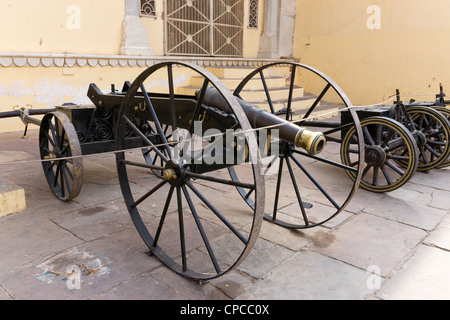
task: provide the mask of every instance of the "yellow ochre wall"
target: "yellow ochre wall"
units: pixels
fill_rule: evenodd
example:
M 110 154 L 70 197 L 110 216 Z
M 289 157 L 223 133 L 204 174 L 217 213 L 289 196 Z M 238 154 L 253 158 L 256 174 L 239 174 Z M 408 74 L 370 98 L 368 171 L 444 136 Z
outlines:
M 304 63 L 315 67 L 324 72 L 337 82 L 348 96 L 353 104 L 364 105 L 385 101 L 399 89 L 404 101 L 413 98 L 420 100 L 433 100 L 434 96 L 439 90 L 439 83 L 450 89 L 450 1 L 443 0 L 297 0 L 296 27 L 294 56 Z M 379 17 L 373 9 L 373 4 L 379 7 Z
M 0 5 L 0 52 L 38 52 L 61 53 L 104 54 L 118 54 L 121 41 L 122 22 L 125 12 L 124 1 L 88 0 L 55 0 L 25 0 L 21 1 L 1 0 Z
M 132 81 L 151 64 L 158 62 L 164 54 L 164 0 L 155 0 L 156 17 L 140 17 L 146 30 L 149 43 L 153 50 L 153 56 L 146 60 L 134 60 L 133 57 L 121 56 L 122 32 L 125 10 L 125 0 L 37 0 L 25 0 L 19 1 L 1 0 L 0 8 L 0 112 L 12 111 L 15 106 L 21 107 L 30 106 L 35 109 L 49 108 L 66 102 L 83 103 L 90 103 L 86 95 L 90 83 L 96 83 L 105 93 L 113 82 L 119 90 L 125 80 Z M 259 37 L 262 31 L 264 1 L 259 2 L 259 29 L 247 29 L 248 1 L 244 2 L 244 58 L 256 58 L 258 53 Z M 24 128 L 22 122 L 17 118 L 0 119 L 0 132 L 20 131 Z M 175 81 L 186 81 L 186 74 L 175 74 Z

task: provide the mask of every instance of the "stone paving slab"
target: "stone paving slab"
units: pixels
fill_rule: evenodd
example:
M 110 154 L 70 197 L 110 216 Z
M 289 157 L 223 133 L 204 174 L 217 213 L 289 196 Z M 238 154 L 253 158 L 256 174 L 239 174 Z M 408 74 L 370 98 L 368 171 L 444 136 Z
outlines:
M 290 260 L 276 268 L 259 281 L 251 288 L 237 298 L 239 299 L 286 300 L 301 300 L 328 299 L 332 300 L 355 299 L 359 300 L 375 291 L 368 289 L 367 282 L 370 274 L 362 270 L 342 262 L 312 251 L 305 251 L 297 254 Z
M 405 264 L 400 270 L 396 272 L 390 280 L 385 284 L 377 295 L 380 299 L 391 300 L 448 300 L 450 296 L 450 279 L 448 276 L 448 267 L 450 264 L 450 256 L 448 251 L 437 248 L 421 245 L 414 254 Z
M 388 219 L 367 214 L 361 213 L 339 228 L 330 232 L 329 236 L 335 239 L 326 246 L 314 247 L 314 249 L 321 253 L 365 270 L 374 265 L 378 267 L 381 275 L 387 276 L 395 267 L 427 234 L 425 231 L 402 224 L 400 224 Z
M 403 200 L 387 195 L 383 200 L 376 203 L 365 208 L 364 212 L 396 221 L 423 229 L 427 230 L 431 230 L 436 227 L 436 226 L 447 213 L 446 210 L 423 206 L 408 200 Z M 385 205 L 389 202 L 389 206 Z

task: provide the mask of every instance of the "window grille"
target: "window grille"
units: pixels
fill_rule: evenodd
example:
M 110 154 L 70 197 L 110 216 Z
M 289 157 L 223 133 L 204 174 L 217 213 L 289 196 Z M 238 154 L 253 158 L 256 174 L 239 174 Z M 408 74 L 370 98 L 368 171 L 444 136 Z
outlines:
M 144 17 L 156 17 L 156 11 L 155 4 L 155 0 L 140 0 L 140 15 Z
M 254 29 L 258 28 L 258 7 L 259 1 L 257 0 L 250 0 L 249 3 L 249 13 L 248 28 Z

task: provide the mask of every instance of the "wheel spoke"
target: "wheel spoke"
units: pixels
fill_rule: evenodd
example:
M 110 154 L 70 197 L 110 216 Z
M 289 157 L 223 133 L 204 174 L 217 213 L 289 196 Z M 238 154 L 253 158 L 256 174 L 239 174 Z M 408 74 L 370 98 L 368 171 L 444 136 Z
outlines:
M 172 126 L 173 128 L 177 128 L 176 112 L 175 108 L 174 93 L 173 74 L 172 69 L 172 65 L 169 65 L 167 66 L 168 76 L 169 96 L 171 109 L 172 121 Z M 167 130 L 167 125 L 166 128 Z
M 208 88 L 209 80 L 205 78 L 201 89 L 200 94 L 197 101 L 189 127 L 189 133 L 192 135 L 194 128 L 195 121 L 198 121 L 198 119 L 200 112 L 207 88 Z
M 379 145 L 381 144 L 381 138 L 382 140 L 381 134 L 382 136 L 382 129 L 381 131 L 382 127 L 381 124 L 377 124 L 376 129 L 376 144 Z
M 297 165 L 314 184 L 321 192 L 330 202 L 336 209 L 340 210 L 341 206 L 338 205 L 335 201 L 324 189 L 309 173 L 298 161 L 294 156 L 290 155 L 291 158 Z
M 291 75 L 291 79 L 289 89 L 289 94 L 288 99 L 286 116 L 286 120 L 289 120 L 289 116 L 291 115 L 292 101 L 294 87 L 296 70 L 296 65 L 293 65 L 292 68 Z
M 54 148 L 56 148 L 56 145 L 52 138 L 49 136 L 48 132 L 46 132 L 44 133 L 47 139 Z M 49 149 L 49 153 L 51 152 Z
M 248 241 L 227 219 L 204 197 L 192 183 L 188 181 L 186 184 L 200 199 L 224 224 L 245 244 L 247 245 Z
M 316 99 L 312 105 L 309 109 L 307 113 L 304 115 L 303 119 L 304 119 L 308 118 L 317 106 L 327 92 L 331 86 L 330 82 L 329 84 L 328 82 L 327 84 L 320 94 Z
M 429 163 L 430 161 L 427 156 L 424 149 L 421 146 L 419 149 L 419 153 L 425 163 Z
M 125 121 L 131 128 L 131 129 L 143 139 L 145 143 L 149 145 L 155 153 L 157 153 L 166 163 L 168 160 L 154 144 L 134 125 L 134 123 L 129 120 L 127 116 L 123 115 L 122 117 Z
M 405 171 L 404 171 L 397 166 L 391 162 L 390 161 L 386 161 L 385 164 L 388 166 L 400 175 L 401 175 L 401 176 L 405 174 Z
M 168 153 L 171 154 L 170 152 L 168 143 L 165 135 L 163 131 L 160 123 L 152 104 L 150 100 L 147 92 L 145 88 L 143 83 L 141 83 L 140 86 L 142 92 L 151 114 L 156 127 L 158 133 L 160 137 L 163 141 L 163 143 Z
M 372 184 L 375 186 L 379 185 L 378 184 L 378 175 L 380 167 L 378 166 L 373 166 L 373 177 Z
M 65 187 L 63 171 L 63 167 L 60 162 L 59 170 L 60 170 L 59 176 L 60 174 L 60 185 L 61 195 L 64 199 L 65 195 Z
M 162 170 L 165 168 L 161 166 L 160 166 L 145 164 L 133 161 L 125 160 L 120 160 L 121 164 L 129 165 L 134 166 L 146 168 L 157 170 Z
M 54 146 L 57 147 L 59 145 L 56 131 L 54 126 L 52 122 L 52 117 L 49 117 L 48 119 L 49 127 L 50 131 L 51 131 L 54 143 Z M 57 123 L 56 119 L 55 122 L 56 123 Z
M 427 143 L 424 147 L 430 152 L 431 156 L 431 161 L 434 161 L 434 158 L 433 157 L 435 156 L 437 160 L 441 155 L 443 154 L 439 153 Z
M 356 172 L 359 170 L 358 169 L 333 161 L 323 158 L 313 155 L 311 155 L 302 151 L 298 150 L 293 150 L 294 153 L 302 155 L 328 164 L 354 172 Z M 358 151 L 354 150 L 354 153 L 359 153 Z
M 67 189 L 68 194 L 70 194 L 72 192 L 71 187 L 69 180 L 68 175 L 65 168 L 66 166 L 64 162 L 63 165 L 62 164 L 61 168 L 63 174 L 62 177 L 64 177 L 64 179 Z
M 244 183 L 231 180 L 227 180 L 215 177 L 207 176 L 203 174 L 199 174 L 187 171 L 186 170 L 185 174 L 191 177 L 219 183 L 233 186 L 240 187 L 248 189 L 254 189 L 256 188 L 255 184 Z
M 64 161 L 63 166 L 64 166 L 66 171 L 69 175 L 72 180 L 74 179 L 73 173 L 71 171 L 67 165 L 66 161 L 65 163 Z
M 280 157 L 280 161 L 277 179 L 276 190 L 275 192 L 274 205 L 272 217 L 275 220 L 277 216 L 278 208 L 278 202 L 280 190 L 282 173 L 283 165 L 284 158 Z
M 141 203 L 155 192 L 163 186 L 168 182 L 167 180 L 163 180 L 156 186 L 152 189 L 150 190 L 141 197 L 138 200 L 131 204 L 131 208 L 134 208 Z
M 261 70 L 259 74 L 260 74 L 260 76 L 263 86 L 266 96 L 270 109 L 272 114 L 275 114 L 275 112 L 272 101 L 268 87 L 263 73 L 263 70 Z
M 366 165 L 366 166 L 363 171 L 362 175 L 362 179 L 365 177 L 368 172 L 369 172 L 370 168 L 372 168 L 372 165 Z
M 182 207 L 182 199 L 181 194 L 180 187 L 176 187 L 177 199 L 178 215 L 179 225 L 180 241 L 182 260 L 182 268 L 183 272 L 187 272 L 186 251 L 185 237 L 184 228 L 183 210 Z
M 310 223 L 309 222 L 301 197 L 296 181 L 291 165 L 288 158 L 286 160 L 286 164 L 288 168 L 294 188 L 298 203 L 300 207 L 302 215 L 304 220 L 305 226 L 309 226 Z
M 170 190 L 169 190 L 161 217 L 159 223 L 153 242 L 152 247 L 156 247 L 162 230 L 168 209 L 169 206 L 172 198 L 173 192 L 175 187 L 171 186 Z
M 60 160 L 57 165 L 56 170 L 55 176 L 53 184 L 53 188 L 57 188 L 56 187 L 58 183 L 58 180 L 60 172 Z
M 213 251 L 206 234 L 199 218 L 196 210 L 193 204 L 190 196 L 185 186 L 181 186 L 186 200 L 187 201 L 190 208 L 195 221 L 207 250 L 211 260 L 217 273 L 221 273 L 221 271 L 216 258 Z
M 371 145 L 375 145 L 375 142 L 372 137 L 368 130 L 367 126 L 364 126 L 363 128 L 363 132 L 365 137 L 369 143 Z
M 388 185 L 392 185 L 393 183 L 393 182 L 389 175 L 384 166 L 380 166 L 380 168 L 382 172 L 385 177 L 388 184 Z

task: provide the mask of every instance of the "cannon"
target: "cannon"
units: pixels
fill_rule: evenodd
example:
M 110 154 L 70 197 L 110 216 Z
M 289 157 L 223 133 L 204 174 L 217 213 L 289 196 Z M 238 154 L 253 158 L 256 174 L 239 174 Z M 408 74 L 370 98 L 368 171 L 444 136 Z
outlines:
M 345 97 L 331 90 L 333 84 L 329 81 L 312 81 L 307 69 L 291 64 L 290 80 L 299 76 L 298 69 L 302 70 L 300 76 L 306 84 L 312 84 L 312 91 L 315 95 L 312 103 L 294 109 L 288 106 L 300 103 L 303 98 L 296 90 L 291 90 L 289 96 L 280 104 L 276 97 L 278 89 L 267 87 L 264 74 L 276 73 L 275 69 L 284 63 L 273 63 L 254 70 L 248 77 L 241 82 L 235 91 L 236 96 L 251 91 L 257 92 L 266 97 L 264 108 L 275 114 L 284 114 L 296 124 L 324 131 L 327 143 L 333 142 L 340 146 L 340 156 L 339 163 L 346 167 L 362 168 L 361 180 L 358 179 L 358 170 L 346 170 L 349 177 L 358 182 L 360 187 L 368 191 L 380 193 L 393 191 L 401 187 L 410 180 L 416 171 L 426 171 L 447 165 L 449 148 L 448 121 L 444 120 L 446 114 L 448 119 L 448 109 L 443 108 L 445 101 L 442 87 L 434 102 L 426 103 L 403 103 L 397 94 L 397 99 L 393 105 L 351 106 Z M 358 134 L 349 107 L 357 113 L 363 132 L 362 141 L 365 152 L 362 166 L 358 161 L 361 155 Z M 332 117 L 320 119 L 320 114 L 333 109 L 342 109 Z M 259 82 L 259 87 L 255 87 L 254 81 Z M 303 151 L 293 151 L 296 155 Z M 317 118 L 312 121 L 316 114 Z
M 449 135 L 449 126 L 447 109 L 424 104 L 412 103 L 403 104 L 397 89 L 397 98 L 392 106 L 378 106 L 374 108 L 362 108 L 357 111 L 360 118 L 364 133 L 366 149 L 366 165 L 360 185 L 364 189 L 375 192 L 388 192 L 399 188 L 409 181 L 416 171 L 425 172 L 435 168 L 447 167 L 450 148 Z M 352 141 L 356 139 L 351 131 L 343 138 L 342 155 L 346 163 L 352 160 L 350 152 Z
M 359 119 L 349 100 L 338 85 L 320 71 L 302 64 L 285 62 L 280 66 L 291 70 L 288 80 L 276 74 L 264 74 L 264 69 L 279 66 L 271 64 L 250 73 L 233 93 L 212 73 L 194 64 L 171 61 L 153 65 L 140 74 L 133 82 L 125 82 L 121 91 L 117 91 L 113 85 L 110 93 L 104 93 L 94 84 L 90 84 L 87 94 L 93 105 L 64 104 L 50 111 L 45 110 L 43 120 L 37 120 L 23 109 L 20 115 L 24 122 L 39 125 L 39 145 L 43 170 L 50 188 L 57 198 L 64 201 L 74 199 L 81 189 L 82 155 L 109 152 L 115 152 L 119 185 L 132 221 L 151 255 L 180 275 L 195 280 L 208 280 L 218 277 L 241 264 L 250 253 L 256 242 L 264 219 L 287 228 L 300 229 L 324 225 L 346 208 L 359 186 L 364 158 L 363 134 Z M 290 118 L 296 101 L 291 98 L 301 89 L 295 83 L 295 76 L 301 76 L 301 72 L 308 72 L 326 84 L 325 88 L 319 96 L 300 99 L 311 102 L 311 106 L 302 108 L 303 118 L 296 121 Z M 339 156 L 341 136 L 352 127 L 359 142 L 353 145 L 353 154 L 358 158 L 349 164 L 342 163 Z M 286 112 L 275 112 L 267 85 L 273 81 L 284 86 L 288 97 L 283 101 Z M 245 98 L 245 94 L 256 94 L 272 104 L 271 109 L 265 110 Z M 322 98 L 328 90 L 343 101 L 341 105 L 320 106 Z M 188 75 L 199 83 L 198 87 L 183 86 L 174 74 Z M 346 113 L 346 123 L 337 123 L 330 116 L 338 117 L 342 113 Z M 263 84 L 263 90 L 257 89 L 257 83 Z M 353 179 L 346 178 L 349 171 L 353 174 Z
M 450 109 L 447 107 L 450 102 L 444 98 L 446 97 L 442 83 L 439 86 L 440 92 L 435 95 L 435 101 L 416 101 L 415 98 L 403 103 L 408 107 L 426 107 L 434 109 L 440 113 L 450 122 Z M 441 163 L 434 166 L 434 168 L 444 168 L 450 166 L 450 158 L 448 158 Z M 441 128 L 442 132 L 445 128 L 445 125 Z M 399 95 L 399 91 L 397 91 L 397 95 Z M 396 99 L 399 100 L 401 99 Z
M 330 132 L 322 132 L 259 108 L 243 97 L 238 89 L 231 93 L 219 79 L 210 72 L 195 65 L 177 62 L 167 62 L 152 66 L 137 77 L 127 90 L 119 111 L 116 134 L 116 151 L 125 148 L 124 133 L 128 127 L 148 145 L 142 150 L 144 158 L 129 158 L 127 152 L 116 152 L 119 183 L 132 220 L 151 254 L 156 256 L 167 266 L 181 275 L 198 280 L 215 278 L 236 267 L 247 257 L 257 238 L 264 218 L 274 223 L 293 229 L 308 228 L 323 224 L 344 210 L 358 188 L 359 177 L 362 172 L 357 163 L 352 167 L 344 165 L 332 157 L 339 144 L 326 137 L 340 132 L 343 128 L 334 126 Z M 181 67 L 187 69 L 200 85 L 189 94 L 181 93 L 174 80 L 174 69 Z M 142 190 L 130 181 L 129 172 L 140 168 L 152 173 L 153 178 L 149 177 L 150 186 Z M 289 67 L 308 70 L 323 80 L 346 101 L 348 107 L 352 105 L 342 91 L 331 79 L 311 67 L 293 63 Z M 146 84 L 166 78 L 166 93 L 147 92 Z M 151 126 L 151 134 L 147 135 L 130 121 L 130 119 L 146 120 Z M 356 127 L 358 135 L 362 133 L 356 113 L 348 108 L 352 125 Z M 297 89 L 292 78 L 286 92 L 291 96 Z M 357 174 L 355 180 L 345 179 L 347 169 Z M 282 190 L 282 186 L 290 187 L 293 191 Z M 365 149 L 356 147 L 362 155 Z M 258 71 L 260 81 L 264 76 Z M 251 80 L 243 79 L 243 84 Z

